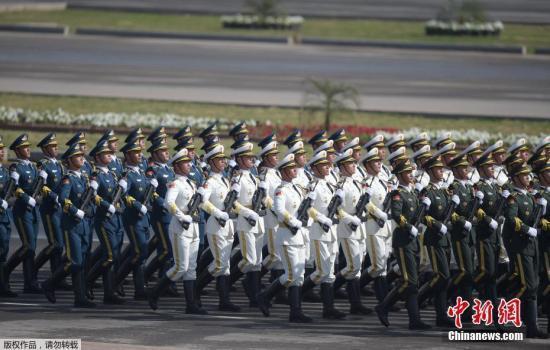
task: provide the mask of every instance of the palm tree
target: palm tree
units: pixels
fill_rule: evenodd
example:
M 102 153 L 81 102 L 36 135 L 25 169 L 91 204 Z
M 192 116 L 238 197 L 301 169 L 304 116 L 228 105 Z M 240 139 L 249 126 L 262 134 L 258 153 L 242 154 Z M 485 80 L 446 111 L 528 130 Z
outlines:
M 348 110 L 359 107 L 358 91 L 352 86 L 342 83 L 333 82 L 327 79 L 319 80 L 310 78 L 305 81 L 309 84 L 309 88 L 304 97 L 304 107 L 314 110 L 322 110 L 324 115 L 325 130 L 329 131 L 331 122 L 331 118 L 334 112 L 340 110 Z

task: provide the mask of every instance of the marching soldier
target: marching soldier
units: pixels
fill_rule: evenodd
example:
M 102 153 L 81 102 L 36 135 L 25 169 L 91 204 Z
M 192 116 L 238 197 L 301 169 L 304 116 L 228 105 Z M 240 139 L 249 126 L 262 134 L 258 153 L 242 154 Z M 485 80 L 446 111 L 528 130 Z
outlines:
M 145 136 L 143 133 L 141 128 L 137 128 L 137 129 L 132 130 L 128 135 L 125 140 L 125 144 L 130 144 L 137 143 L 137 145 L 142 148 L 140 149 L 145 149 Z M 144 172 L 146 171 L 148 167 L 148 163 L 146 158 L 142 156 L 139 166 Z M 124 161 L 123 164 L 125 166 Z
M 328 205 L 332 200 L 333 196 L 337 195 L 343 198 L 343 191 L 340 189 L 337 194 L 334 193 L 336 189 L 326 180 L 330 173 L 330 164 L 328 160 L 326 151 L 320 151 L 312 157 L 308 163 L 315 177 L 316 184 L 314 189 L 315 197 L 308 213 L 314 222 L 310 228 L 310 239 L 314 249 L 314 253 L 316 270 L 312 274 L 305 278 L 303 286 L 303 292 L 309 291 L 317 285 L 321 284 L 321 296 L 323 303 L 323 318 L 332 319 L 340 319 L 345 318 L 346 314 L 334 308 L 334 296 L 333 283 L 335 278 L 334 273 L 334 264 L 338 250 L 338 243 L 334 225 L 332 219 L 328 217 Z
M 344 147 L 348 141 L 347 135 L 346 134 L 345 129 L 341 128 L 335 132 L 331 135 L 330 135 L 328 139 L 333 141 L 333 146 L 335 150 L 338 155 L 345 151 Z
M 343 148 L 343 153 L 349 149 L 353 150 L 352 151 L 352 156 L 357 163 L 356 170 L 353 175 L 353 178 L 360 183 L 364 182 L 365 178 L 367 177 L 367 173 L 365 169 L 359 164 L 362 154 L 362 146 L 360 145 L 360 141 L 358 137 L 355 137 L 347 143 L 345 145 Z
M 423 133 L 418 134 L 415 138 L 411 139 L 406 145 L 411 148 L 413 152 L 416 152 L 425 147 L 425 146 L 429 146 L 429 138 L 427 133 L 425 132 L 421 132 Z
M 102 275 L 104 294 L 103 300 L 104 304 L 118 305 L 123 303 L 124 301 L 114 294 L 114 275 L 113 268 L 114 264 L 119 258 L 124 236 L 122 219 L 120 213 L 120 203 L 115 201 L 115 195 L 120 185 L 121 197 L 127 186 L 125 178 L 120 179 L 115 171 L 112 167 L 113 162 L 111 157 L 113 153 L 112 149 L 108 145 L 108 140 L 100 141 L 90 152 L 90 156 L 94 161 L 97 172 L 96 181 L 98 184 L 97 193 L 94 199 L 97 209 L 94 219 L 95 230 L 100 243 L 100 257 L 92 266 L 86 277 L 87 287 L 91 290 L 96 279 Z
M 170 237 L 174 253 L 174 264 L 159 281 L 157 286 L 152 290 L 148 297 L 150 306 L 153 310 L 157 310 L 157 304 L 160 293 L 166 289 L 171 282 L 176 282 L 183 278 L 187 314 L 208 314 L 205 310 L 197 305 L 195 297 L 195 288 L 197 257 L 199 246 L 198 220 L 193 218 L 197 214 L 189 211 L 189 204 L 193 201 L 197 188 L 188 177 L 191 171 L 191 159 L 185 147 L 170 159 L 169 164 L 173 166 L 176 175 L 175 180 L 169 183 L 165 201 L 165 205 L 169 210 L 172 216 L 169 226 Z
M 337 233 L 339 244 L 341 247 L 346 261 L 346 265 L 342 270 L 337 273 L 334 285 L 335 290 L 339 288 L 338 284 L 348 283 L 346 288 L 350 304 L 350 314 L 358 314 L 367 315 L 373 312 L 372 310 L 364 306 L 361 301 L 360 286 L 359 278 L 361 274 L 362 261 L 364 254 L 363 244 L 365 238 L 361 220 L 356 216 L 356 206 L 363 191 L 361 183 L 353 179 L 353 176 L 356 171 L 356 163 L 352 149 L 348 149 L 336 158 L 336 163 L 339 168 L 339 172 L 343 179 L 342 189 L 344 193 L 342 204 L 338 212 L 338 216 L 340 221 L 337 226 Z
M 88 247 L 91 243 L 88 234 L 88 223 L 85 219 L 86 213 L 93 198 L 93 191 L 97 189 L 97 183 L 83 174 L 80 170 L 84 163 L 83 153 L 77 143 L 72 143 L 62 157 L 69 170 L 62 180 L 59 192 L 59 200 L 63 207 L 63 212 L 61 220 L 67 256 L 67 261 L 63 266 L 59 266 L 47 280 L 42 283 L 44 294 L 51 303 L 56 303 L 55 290 L 59 283 L 70 273 L 72 274 L 72 283 L 74 295 L 74 307 L 91 308 L 97 306 L 92 302 L 88 300 L 85 293 L 85 279 L 84 272 Z
M 40 162 L 40 167 L 46 172 L 48 176 L 43 188 L 44 195 L 39 210 L 44 229 L 48 242 L 48 246 L 43 249 L 38 255 L 34 263 L 35 273 L 49 260 L 52 274 L 62 263 L 63 243 L 63 234 L 61 228 L 61 217 L 62 209 L 58 199 L 58 188 L 65 171 L 61 163 L 57 160 L 58 150 L 58 146 L 55 133 L 50 133 L 37 144 L 42 150 L 44 157 Z
M 470 171 L 469 169 L 468 181 L 473 185 L 477 184 L 480 178 L 478 171 L 474 164 L 479 157 L 480 157 L 483 152 L 480 148 L 480 141 L 475 141 L 460 153 L 460 155 L 464 155 L 468 162 L 471 167 Z
M 276 279 L 263 291 L 257 296 L 259 308 L 265 316 L 269 316 L 270 300 L 277 294 L 287 288 L 290 308 L 289 322 L 304 323 L 312 322 L 311 318 L 303 314 L 301 306 L 301 300 L 300 289 L 304 279 L 306 255 L 306 248 L 302 226 L 302 222 L 295 217 L 304 197 L 303 193 L 293 182 L 297 175 L 294 153 L 289 153 L 276 165 L 281 174 L 282 181 L 276 190 L 273 208 L 279 223 L 276 229 L 276 245 L 283 262 L 284 273 Z
M 386 147 L 387 147 L 390 154 L 396 152 L 399 148 L 407 146 L 404 140 L 404 135 L 402 134 L 397 134 L 386 142 Z
M 332 185 L 332 186 L 336 186 L 339 180 L 338 170 L 335 166 L 336 152 L 333 146 L 333 140 L 329 140 L 315 149 L 315 152 L 325 151 L 327 156 L 327 160 L 330 166 L 329 169 L 329 173 L 327 177 L 326 176 L 326 181 Z
M 186 125 L 175 133 L 172 138 L 179 144 L 180 142 L 185 140 L 190 139 L 191 143 L 193 143 L 193 135 L 191 131 L 191 127 L 188 125 Z
M 11 291 L 8 281 L 5 274 L 5 264 L 8 256 L 11 232 L 8 203 L 8 197 L 12 195 L 8 192 L 10 184 L 15 184 L 15 180 L 11 179 L 8 169 L 2 166 L 2 162 L 4 158 L 5 147 L 1 135 L 0 138 L 0 214 L 0 297 L 15 297 L 18 295 Z
M 123 223 L 125 230 L 130 242 L 130 253 L 121 263 L 115 279 L 115 287 L 118 288 L 126 276 L 132 271 L 135 289 L 134 300 L 146 300 L 146 295 L 144 285 L 144 277 L 143 264 L 148 255 L 149 225 L 150 227 L 148 207 L 154 196 L 154 190 L 158 185 L 157 179 L 149 178 L 140 167 L 142 156 L 142 148 L 135 142 L 124 145 L 121 150 L 124 154 L 127 176 L 127 190 L 124 197 L 125 207 L 122 216 Z
M 36 187 L 40 182 L 39 177 L 45 182 L 47 179 L 47 173 L 40 169 L 38 169 L 34 163 L 30 161 L 31 152 L 27 134 L 22 134 L 14 140 L 10 146 L 10 150 L 14 151 L 17 158 L 17 162 L 10 166 L 10 176 L 16 181 L 17 185 L 15 193 L 16 199 L 12 211 L 15 225 L 21 239 L 22 246 L 11 256 L 6 265 L 5 272 L 6 284 L 9 284 L 9 277 L 12 271 L 22 262 L 24 275 L 24 293 L 39 294 L 41 290 L 36 279 L 36 274 L 34 266 L 34 261 L 38 228 L 38 211 L 36 198 L 32 197 L 39 193 L 33 193 Z M 40 193 L 42 189 L 37 189 Z
M 415 182 L 415 190 L 419 193 L 426 187 L 427 187 L 430 181 L 429 175 L 427 173 L 423 168 L 423 163 L 433 155 L 430 152 L 430 145 L 426 145 L 420 148 L 419 148 L 413 153 L 412 158 L 416 165 L 416 168 L 414 172 Z
M 494 177 L 499 187 L 503 187 L 509 180 L 508 174 L 504 165 L 504 161 L 506 157 L 506 150 L 503 146 L 502 140 L 499 140 L 489 147 L 485 152 L 491 152 L 493 159 L 495 163 L 494 167 L 495 177 Z
M 311 146 L 314 152 L 316 152 L 318 148 L 324 144 L 328 141 L 327 134 L 326 130 L 322 130 L 310 138 L 308 142 Z
M 206 225 L 206 233 L 210 249 L 213 256 L 213 260 L 207 268 L 203 270 L 197 279 L 197 298 L 200 298 L 200 293 L 205 286 L 215 278 L 219 299 L 218 309 L 221 311 L 239 312 L 241 308 L 230 301 L 230 283 L 229 279 L 230 271 L 230 261 L 234 238 L 233 220 L 229 220 L 229 214 L 225 211 L 224 202 L 230 190 L 231 190 L 229 181 L 222 175 L 227 165 L 227 158 L 224 153 L 224 145 L 217 144 L 206 153 L 203 160 L 207 162 L 211 170 L 211 175 L 204 186 L 204 195 L 201 207 L 209 216 Z
M 505 224 L 502 232 L 511 239 L 510 252 L 516 261 L 515 265 L 520 277 L 519 291 L 513 296 L 521 300 L 527 338 L 546 338 L 549 336 L 537 327 L 537 291 L 539 282 L 538 273 L 539 254 L 537 244 L 538 233 L 534 216 L 535 206 L 547 204 L 536 198 L 528 191 L 530 179 L 530 170 L 520 158 L 519 161 L 511 165 L 509 173 L 513 187 L 512 192 L 508 197 L 504 209 Z
M 110 130 L 106 131 L 103 135 L 98 142 L 98 145 L 102 141 L 106 141 L 108 147 L 112 153 L 111 156 L 111 162 L 109 165 L 109 169 L 115 173 L 118 178 L 122 175 L 124 169 L 124 165 L 122 161 L 117 157 L 118 147 L 118 143 L 119 139 L 115 134 L 114 130 L 110 129 Z
M 419 252 L 418 231 L 415 225 L 419 222 L 417 217 L 419 205 L 430 206 L 430 198 L 417 198 L 413 185 L 414 178 L 412 174 L 413 168 L 409 160 L 405 160 L 394 165 L 393 172 L 399 180 L 399 188 L 391 193 L 391 217 L 397 224 L 393 232 L 392 247 L 397 251 L 399 268 L 402 273 L 402 283 L 393 288 L 375 308 L 378 317 L 383 325 L 389 327 L 388 313 L 389 307 L 394 304 L 396 300 L 402 296 L 405 300 L 409 318 L 409 330 L 425 330 L 432 327 L 421 321 L 418 300 L 418 256 Z
M 380 179 L 386 183 L 386 186 L 389 186 L 390 178 L 392 178 L 392 174 L 390 170 L 383 162 L 385 159 L 387 154 L 384 142 L 384 135 L 376 135 L 363 146 L 367 152 L 374 148 L 378 148 L 378 156 L 382 163 L 381 167 L 381 171 L 379 175 Z
M 447 286 L 450 279 L 449 260 L 447 249 L 449 248 L 448 227 L 447 229 L 448 219 L 446 216 L 450 209 L 451 205 L 456 206 L 461 202 L 458 196 L 442 186 L 444 165 L 441 161 L 438 155 L 434 155 L 425 162 L 423 166 L 430 177 L 430 182 L 426 189 L 426 202 L 430 204 L 424 216 L 423 222 L 426 226 L 426 230 L 424 234 L 424 244 L 428 249 L 433 275 L 432 279 L 425 283 L 419 290 L 418 303 L 422 304 L 424 300 L 431 294 L 434 298 L 434 303 L 436 314 L 436 326 L 441 327 L 450 327 L 454 325 L 447 317 L 446 313 L 447 309 Z

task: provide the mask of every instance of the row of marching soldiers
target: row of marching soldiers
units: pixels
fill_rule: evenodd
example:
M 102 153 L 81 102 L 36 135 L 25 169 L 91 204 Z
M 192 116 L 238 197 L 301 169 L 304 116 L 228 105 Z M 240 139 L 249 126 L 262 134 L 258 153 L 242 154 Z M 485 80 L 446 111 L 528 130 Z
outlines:
M 176 153 L 170 158 L 165 130 L 159 127 L 147 137 L 138 128 L 129 134 L 122 149 L 124 160 L 117 157 L 119 139 L 109 130 L 88 154 L 84 133 L 77 133 L 68 143 L 59 163 L 56 135 L 50 134 L 38 143 L 45 156 L 37 165 L 30 161 L 30 142 L 24 133 L 9 145 L 18 160 L 7 169 L 0 168 L 1 217 L 0 296 L 15 296 L 8 285 L 11 272 L 22 262 L 24 274 L 24 293 L 44 293 L 50 302 L 56 302 L 55 289 L 68 287 L 65 278 L 71 274 L 76 307 L 93 307 L 93 285 L 102 276 L 105 304 L 122 304 L 124 279 L 132 272 L 136 300 L 147 300 L 154 310 L 161 295 L 178 293 L 174 282 L 183 279 L 187 313 L 204 313 L 199 296 L 215 278 L 220 310 L 237 312 L 241 308 L 229 300 L 233 283 L 241 279 L 252 308 L 257 307 L 268 317 L 272 297 L 290 304 L 290 322 L 312 322 L 302 311 L 301 300 L 315 301 L 318 296 L 312 291 L 319 285 L 324 318 L 341 319 L 346 315 L 334 307 L 334 296 L 345 283 L 351 314 L 369 314 L 373 312 L 361 303 L 361 289 L 371 282 L 378 302 L 375 311 L 383 325 L 389 326 L 388 313 L 399 299 L 405 299 L 411 330 L 431 327 L 420 320 L 419 306 L 431 298 L 436 312 L 436 327 L 452 326 L 445 312 L 456 295 L 471 301 L 474 288 L 482 299 L 496 302 L 499 296 L 520 298 L 528 337 L 545 337 L 537 327 L 537 299 L 548 316 L 550 305 L 549 215 L 546 211 L 550 180 L 548 161 L 550 141 L 547 137 L 531 151 L 523 138 L 505 149 L 501 140 L 483 150 L 477 141 L 459 152 L 449 133 L 431 143 L 424 132 L 406 143 L 402 134 L 387 140 L 379 134 L 362 146 L 357 138 L 349 139 L 343 129 L 329 136 L 323 130 L 308 140 L 314 151 L 309 160 L 301 134 L 296 130 L 284 140 L 284 156 L 274 133 L 259 142 L 257 152 L 249 139 L 246 124 L 238 123 L 228 134 L 235 140 L 228 155 L 220 143 L 215 123 L 201 132 L 203 157 L 198 157 L 190 127 L 183 127 L 173 138 L 177 140 Z M 11 220 L 15 226 L 23 244 L 8 260 Z M 49 241 L 47 247 L 35 256 L 39 216 Z M 36 280 L 38 270 L 49 260 L 52 276 L 39 286 Z M 262 289 L 261 278 L 270 271 L 272 284 Z M 158 271 L 160 279 L 147 293 L 145 287 Z M 91 251 L 94 230 L 101 245 Z M 149 159 L 143 155 L 147 138 Z M 122 250 L 125 231 L 129 244 Z

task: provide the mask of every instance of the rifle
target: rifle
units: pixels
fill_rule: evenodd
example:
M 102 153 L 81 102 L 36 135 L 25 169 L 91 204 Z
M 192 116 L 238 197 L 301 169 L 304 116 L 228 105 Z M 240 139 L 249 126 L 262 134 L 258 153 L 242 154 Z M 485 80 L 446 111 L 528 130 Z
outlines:
M 260 216 L 266 216 L 266 207 L 264 201 L 267 195 L 265 188 L 258 187 L 254 193 L 252 200 L 252 210 Z M 267 168 L 263 168 L 260 173 L 259 176 L 260 181 L 265 181 L 266 174 L 267 172 Z M 248 223 L 252 226 L 255 226 L 256 223 L 255 220 L 249 219 L 247 218 Z
M 33 186 L 31 192 L 31 197 L 36 200 L 40 194 L 40 192 L 41 192 L 45 182 L 44 178 L 38 175 L 33 184 Z M 27 204 L 27 207 L 30 211 L 32 208 L 32 206 L 28 205 Z
M 238 196 L 238 194 L 236 190 L 230 189 L 224 200 L 224 211 L 228 213 L 230 217 L 231 218 L 235 218 L 236 216 L 232 211 L 235 202 Z M 230 181 L 231 186 L 234 182 L 236 176 L 240 174 L 241 173 L 234 169 L 237 167 L 234 167 L 230 173 L 231 174 Z M 223 228 L 225 225 L 225 221 L 221 220 L 220 224 Z
M 417 209 L 414 215 L 415 215 L 411 224 L 412 225 L 416 227 L 420 222 L 423 217 L 424 217 L 426 212 L 428 208 L 423 202 Z M 426 189 L 422 189 L 419 194 L 419 198 L 425 197 L 427 192 Z
M 112 205 L 116 207 L 117 204 L 119 203 L 122 196 L 123 190 L 122 186 L 118 185 L 117 186 L 114 196 L 113 195 Z M 121 175 L 121 177 L 119 180 L 119 181 L 122 179 L 126 179 L 127 173 L 125 170 Z M 109 218 L 113 215 L 109 212 L 108 212 L 105 214 L 107 218 Z
M 472 188 L 474 192 L 474 201 L 469 213 L 468 214 L 466 218 L 467 221 L 472 222 L 473 219 L 475 215 L 478 210 L 481 203 L 480 199 L 476 196 L 475 195 L 476 190 L 477 192 L 477 187 L 475 184 Z M 464 228 L 463 229 L 463 235 L 467 235 L 468 231 Z
M 15 192 L 16 186 L 15 180 L 14 179 L 10 177 L 8 181 L 4 190 L 4 195 L 2 199 L 6 201 L 6 202 L 12 197 L 14 192 Z M 0 208 L 0 215 L 4 214 L 6 212 L 5 211 L 1 206 Z
M 355 208 L 356 216 L 363 222 L 367 221 L 368 217 L 368 215 L 364 215 L 366 211 L 366 207 L 367 205 L 370 201 L 370 196 L 368 193 L 364 192 L 360 197 L 357 203 Z M 366 187 L 364 182 L 364 186 L 362 187 Z
M 444 219 L 442 223 L 446 226 L 449 222 L 451 219 L 452 214 L 455 210 L 457 206 L 457 204 L 451 200 L 450 202 L 451 202 L 449 206 L 448 204 L 447 210 L 445 214 Z M 451 185 L 449 185 L 448 190 L 450 192 L 450 196 L 451 198 L 454 193 L 454 187 L 451 183 Z
M 88 210 L 89 209 L 88 207 L 95 195 L 95 190 L 90 186 L 89 185 L 85 192 L 83 198 L 81 205 L 79 209 L 86 213 L 86 215 L 90 216 L 91 215 Z M 93 173 L 90 178 L 90 181 L 95 180 L 95 175 L 97 174 Z M 77 218 L 77 220 L 79 220 L 80 221 L 81 220 Z
M 202 196 L 199 192 L 195 192 L 192 197 L 188 203 L 187 207 L 188 209 L 188 213 L 192 218 L 194 222 L 198 222 L 200 220 L 199 213 L 199 207 L 203 200 Z M 190 227 L 190 223 L 186 222 L 182 222 L 182 227 L 186 230 Z
M 302 223 L 302 227 L 307 226 L 307 222 L 309 219 L 308 211 L 311 207 L 313 200 L 307 195 L 315 189 L 317 181 L 310 183 L 307 190 L 305 199 L 301 203 L 297 211 L 296 218 Z M 290 231 L 294 235 L 298 232 L 298 228 L 294 227 L 289 227 Z
M 327 210 L 328 212 L 327 217 L 332 220 L 333 223 L 339 223 L 339 221 L 336 216 L 336 213 L 338 209 L 342 203 L 342 200 L 336 193 L 338 190 L 342 189 L 345 179 L 343 176 L 338 182 L 336 186 L 335 193 L 335 194 L 332 198 L 328 205 Z M 325 232 L 328 232 L 330 228 L 328 225 L 323 224 L 322 227 Z
M 538 203 L 534 211 L 533 218 L 532 227 L 537 228 L 540 224 L 540 222 L 543 216 L 543 206 L 539 204 Z M 542 198 L 542 194 L 538 191 L 535 195 L 535 201 L 541 198 Z M 529 236 L 530 240 L 534 237 Z

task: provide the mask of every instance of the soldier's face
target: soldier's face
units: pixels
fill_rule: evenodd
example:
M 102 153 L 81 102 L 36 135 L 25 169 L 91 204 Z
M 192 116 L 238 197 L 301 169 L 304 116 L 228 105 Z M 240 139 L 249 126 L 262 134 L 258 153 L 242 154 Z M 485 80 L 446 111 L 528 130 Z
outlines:
M 222 172 L 227 166 L 227 160 L 224 156 L 223 158 L 215 158 L 210 161 L 210 163 L 212 170 L 218 173 Z
M 194 159 L 196 154 L 194 149 L 187 148 L 189 149 L 187 149 L 188 151 L 188 156 L 192 159 Z
M 468 167 L 466 166 L 459 166 L 453 169 L 454 175 L 457 178 L 462 180 L 466 180 L 468 177 Z
M 444 164 L 448 164 L 453 157 L 452 155 L 448 154 L 447 155 L 443 155 L 441 158 Z
M 118 141 L 110 141 L 108 144 L 109 149 L 114 152 L 117 152 L 118 150 Z
M 525 161 L 526 161 L 530 158 L 530 154 L 529 151 L 525 150 L 519 152 L 519 156 Z
M 162 163 L 164 163 L 168 161 L 169 159 L 169 154 L 167 149 L 163 149 L 155 152 L 155 155 L 158 161 Z
M 352 176 L 356 171 L 356 163 L 354 162 L 346 162 L 348 163 L 344 163 L 341 168 L 344 172 L 346 176 Z
M 191 162 L 189 161 L 184 161 L 182 162 L 178 162 L 176 165 L 176 171 L 180 174 L 187 176 L 188 176 L 191 170 L 192 166 Z
M 84 159 L 83 155 L 78 155 L 69 158 L 69 165 L 74 169 L 79 169 L 83 166 L 84 160 Z
M 514 176 L 514 183 L 515 181 L 516 185 L 520 185 L 521 187 L 526 188 L 529 186 L 530 182 L 529 174 L 519 174 L 521 175 Z
M 328 176 L 329 172 L 330 172 L 330 168 L 329 164 L 325 163 L 323 164 L 319 164 L 315 166 L 314 167 L 314 168 L 317 173 L 317 175 L 320 175 L 320 177 L 324 177 Z
M 385 147 L 378 147 L 378 155 L 382 160 L 386 158 L 386 151 Z
M 300 167 L 303 167 L 306 163 L 307 161 L 305 153 L 301 153 L 303 154 L 295 154 L 295 160 L 296 164 Z
M 338 151 L 339 151 L 344 147 L 345 143 L 345 141 L 339 141 L 334 143 L 334 148 Z
M 505 153 L 501 152 L 502 153 L 493 153 L 493 158 L 498 165 L 502 164 L 505 158 Z
M 539 174 L 539 178 L 542 185 L 547 186 L 549 186 L 550 184 L 550 170 L 547 170 Z
M 282 174 L 281 174 L 284 180 L 288 182 L 297 177 L 297 169 L 294 165 L 293 167 L 288 167 L 283 169 Z
M 43 148 L 43 153 L 48 156 L 53 158 L 57 157 L 58 153 L 58 145 L 54 144 L 50 145 L 49 145 Z
M 443 167 L 434 167 L 429 170 L 429 174 L 433 181 L 434 179 L 435 181 L 433 182 L 438 182 L 442 180 L 443 178 Z
M 399 177 L 402 183 L 406 185 L 412 184 L 414 180 L 414 176 L 412 175 L 412 171 L 407 171 L 400 174 L 399 173 Z
M 336 159 L 336 154 L 331 152 L 329 153 L 327 153 L 327 157 L 328 161 L 332 164 L 334 164 L 334 160 Z
M 79 148 L 81 152 L 86 153 L 87 153 L 88 148 L 86 143 L 79 143 Z
M 25 146 L 17 148 L 17 152 L 16 153 L 19 158 L 24 159 L 29 159 L 31 154 L 31 151 L 29 146 Z
M 126 158 L 128 162 L 132 165 L 136 165 L 140 163 L 142 158 L 142 154 L 141 151 L 130 151 L 126 153 Z
M 107 165 L 111 163 L 112 159 L 112 154 L 110 153 L 101 153 L 100 155 L 96 156 L 96 162 L 97 160 L 100 164 L 101 165 Z
M 373 161 L 367 162 L 367 170 L 371 170 L 369 171 L 374 174 L 378 174 L 381 170 L 381 166 L 382 164 L 380 160 L 377 160 Z
M 145 147 L 145 139 L 143 138 L 139 138 L 138 141 L 138 143 L 142 149 L 143 148 Z
M 269 154 L 271 155 L 267 155 L 264 159 L 264 163 L 265 162 L 267 166 L 271 167 L 275 167 L 278 161 L 278 155 L 276 154 Z
M 481 171 L 485 176 L 485 177 L 490 179 L 494 178 L 494 166 L 492 165 L 486 165 L 488 166 L 483 166 L 481 167 Z
M 239 162 L 239 166 L 246 170 L 250 169 L 254 166 L 254 162 L 255 158 L 254 156 L 240 156 L 242 157 L 238 157 Z

